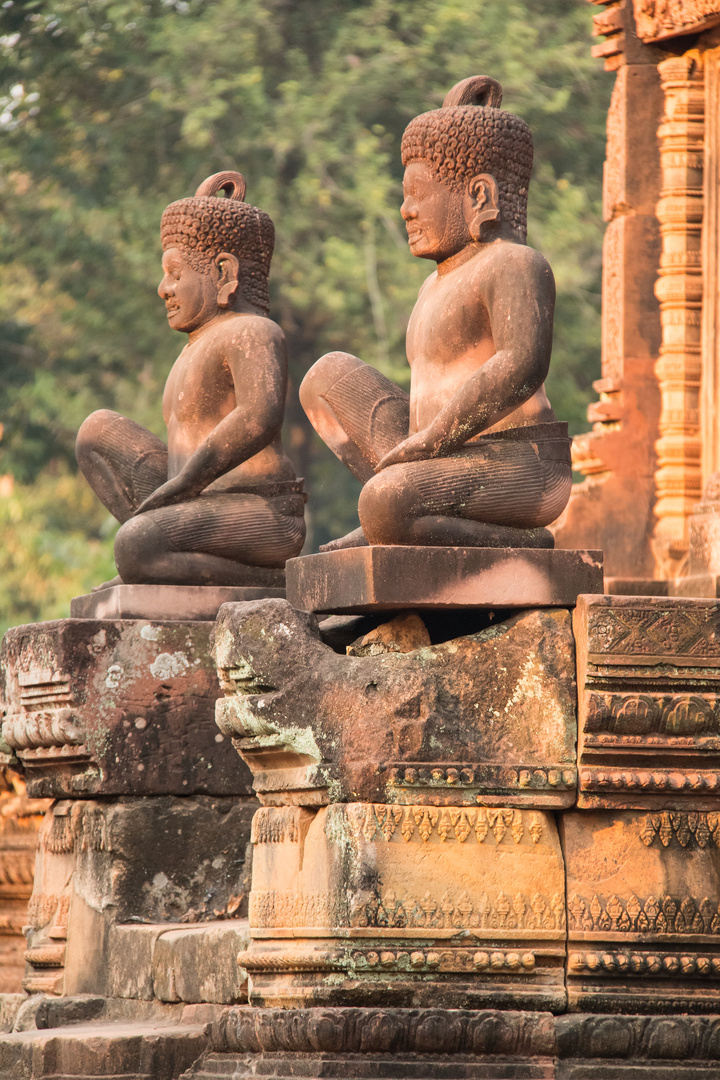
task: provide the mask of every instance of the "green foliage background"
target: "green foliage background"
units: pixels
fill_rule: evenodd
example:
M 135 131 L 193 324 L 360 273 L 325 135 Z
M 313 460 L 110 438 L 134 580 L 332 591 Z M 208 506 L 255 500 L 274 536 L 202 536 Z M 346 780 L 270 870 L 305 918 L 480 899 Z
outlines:
M 58 0 L 9 0 L 0 7 L 0 416 L 0 625 L 67 615 L 69 598 L 112 574 L 113 523 L 77 475 L 73 455 L 74 434 L 85 416 L 100 405 L 121 411 L 163 435 L 160 398 L 165 377 L 183 341 L 169 331 L 155 290 L 159 277 L 159 218 L 167 202 L 191 194 L 207 174 L 238 167 L 248 179 L 248 197 L 274 217 L 278 237 L 272 277 L 272 313 L 288 335 L 293 381 L 287 416 L 287 445 L 312 493 L 309 512 L 312 547 L 354 525 L 357 485 L 309 431 L 293 391 L 312 362 L 331 348 L 349 349 L 405 384 L 404 332 L 417 290 L 432 265 L 410 257 L 400 215 L 400 134 L 414 114 L 439 105 L 450 86 L 470 73 L 490 73 L 504 84 L 504 104 L 530 122 L 537 144 L 528 241 L 548 257 L 558 280 L 556 339 L 549 392 L 557 412 L 578 432 L 599 366 L 600 200 L 605 118 L 612 81 L 590 57 L 590 8 L 583 0 Z

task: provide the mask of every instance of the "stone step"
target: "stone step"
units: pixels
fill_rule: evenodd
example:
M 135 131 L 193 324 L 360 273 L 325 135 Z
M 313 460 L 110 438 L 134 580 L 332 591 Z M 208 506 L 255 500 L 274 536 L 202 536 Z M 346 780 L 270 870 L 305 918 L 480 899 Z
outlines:
M 579 1059 L 536 1058 L 532 1060 L 508 1056 L 469 1057 L 465 1055 L 326 1055 L 278 1054 L 256 1055 L 220 1054 L 211 1052 L 203 1056 L 180 1080 L 288 1080 L 422 1080 L 716 1080 L 720 1074 L 716 1062 L 698 1062 Z
M 367 1055 L 289 1054 L 247 1055 L 207 1053 L 180 1080 L 243 1080 L 250 1077 L 266 1080 L 381 1080 L 553 1080 L 556 1076 L 554 1062 L 547 1058 L 531 1061 L 514 1058 L 480 1058 L 463 1055 Z
M 178 1024 L 101 1022 L 69 1025 L 65 1027 L 17 1032 L 0 1036 L 0 1080 L 124 1080 L 174 1080 L 194 1063 L 208 1046 L 205 1024 Z

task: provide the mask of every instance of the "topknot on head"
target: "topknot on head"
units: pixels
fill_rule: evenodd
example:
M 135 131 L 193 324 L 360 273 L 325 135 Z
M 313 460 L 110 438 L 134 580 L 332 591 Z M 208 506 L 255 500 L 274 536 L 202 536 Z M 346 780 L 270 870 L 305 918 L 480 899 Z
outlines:
M 415 161 L 423 162 L 442 180 L 455 190 L 465 192 L 472 178 L 483 173 L 491 174 L 498 184 L 501 216 L 524 240 L 527 232 L 527 200 L 533 156 L 532 136 L 528 125 L 519 117 L 501 108 L 502 88 L 497 81 L 486 76 L 472 76 L 456 84 L 447 94 L 442 107 L 425 113 L 413 119 L 406 129 L 401 144 L 402 161 L 405 166 Z
M 221 172 L 207 178 L 198 188 L 194 197 L 173 202 L 164 211 L 161 221 L 161 238 L 163 250 L 176 247 L 181 249 L 192 267 L 201 272 L 206 272 L 218 255 L 225 252 L 235 255 L 240 264 L 240 280 L 244 296 L 265 314 L 269 311 L 268 279 L 274 244 L 275 231 L 272 221 L 265 212 L 245 202 L 246 182 L 239 172 Z

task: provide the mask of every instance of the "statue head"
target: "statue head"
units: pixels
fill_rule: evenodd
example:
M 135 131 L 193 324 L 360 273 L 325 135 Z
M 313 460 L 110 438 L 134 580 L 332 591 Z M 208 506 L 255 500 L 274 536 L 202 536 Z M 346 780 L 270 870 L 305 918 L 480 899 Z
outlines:
M 412 120 L 403 134 L 401 153 L 407 176 L 429 177 L 448 189 L 444 213 L 464 218 L 469 240 L 479 240 L 486 235 L 488 223 L 502 223 L 516 239 L 525 242 L 527 231 L 527 199 L 533 155 L 532 135 L 528 126 L 520 117 L 501 109 L 502 89 L 499 83 L 485 76 L 474 76 L 459 83 L 448 93 L 441 108 L 424 113 Z M 413 253 L 426 257 L 435 257 L 419 243 Z M 409 224 L 410 243 L 413 248 L 413 235 Z
M 213 175 L 202 183 L 193 197 L 174 202 L 165 209 L 161 221 L 161 235 L 165 276 L 158 291 L 167 304 L 169 321 L 176 329 L 188 332 L 212 318 L 219 310 L 232 308 L 240 296 L 266 316 L 269 310 L 268 279 L 274 244 L 274 225 L 267 214 L 244 201 L 246 185 L 241 173 L 226 172 Z M 172 282 L 179 279 L 182 268 L 186 271 L 181 295 L 171 296 Z M 185 310 L 179 312 L 181 302 Z

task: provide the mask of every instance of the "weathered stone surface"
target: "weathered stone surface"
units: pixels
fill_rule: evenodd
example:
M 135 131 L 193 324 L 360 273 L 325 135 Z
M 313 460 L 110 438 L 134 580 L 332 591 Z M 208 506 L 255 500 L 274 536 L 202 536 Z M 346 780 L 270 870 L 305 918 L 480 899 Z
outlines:
M 214 620 L 221 605 L 227 602 L 240 602 L 268 597 L 285 597 L 285 575 L 284 570 L 265 570 L 266 581 L 253 586 L 194 586 L 172 585 L 116 585 L 71 599 L 70 610 L 71 618 L 108 620 L 127 619 L 143 619 L 155 621 L 167 621 Z M 262 575 L 260 568 L 253 568 L 254 575 Z
M 717 810 L 720 791 L 720 602 L 711 600 L 650 597 L 580 597 L 574 617 L 578 654 L 579 716 L 579 807 L 603 808 Z
M 24 956 L 26 945 L 22 930 L 27 921 L 27 908 L 33 886 L 38 833 L 44 814 L 50 805 L 49 800 L 27 799 L 25 782 L 16 770 L 0 769 L 0 995 L 11 995 L 21 992 L 24 969 Z
M 431 645 L 431 638 L 425 623 L 416 611 L 406 614 L 401 614 L 387 622 L 382 623 L 360 637 L 346 649 L 347 655 L 360 656 L 378 655 L 390 652 L 406 653 Z
M 363 547 L 332 551 L 291 560 L 287 564 L 287 596 L 292 606 L 320 613 L 356 613 L 409 608 L 530 608 L 544 606 L 572 608 L 579 593 L 603 593 L 602 552 L 514 548 L 414 547 L 398 545 Z
M 79 1024 L 42 1031 L 32 1031 L 7 1034 L 0 1037 L 0 1079 L 5 1080 L 78 1080 L 91 1077 L 115 1080 L 125 1077 L 135 1080 L 174 1080 L 197 1060 L 208 1042 L 203 1025 L 173 1026 L 137 1023 L 127 1024 L 112 1023 L 108 1024 Z
M 432 1009 L 304 1009 L 300 1010 L 230 1009 L 211 1027 L 211 1048 L 188 1073 L 192 1080 L 217 1080 L 232 1075 L 239 1078 L 267 1074 L 282 1080 L 298 1075 L 377 1080 L 400 1076 L 413 1080 L 591 1080 L 705 1080 L 716 1073 L 720 1056 L 720 1017 L 575 1015 L 557 1017 L 541 1012 L 464 1011 L 439 1007 Z
M 570 1008 L 582 1011 L 717 1012 L 720 995 L 720 813 L 670 811 L 658 812 L 602 812 L 566 812 L 562 819 L 563 848 L 567 870 L 568 936 L 568 992 Z
M 549 814 L 515 809 L 468 809 L 352 803 L 313 810 L 296 807 L 263 807 L 253 819 L 253 888 L 250 900 L 251 945 L 238 959 L 250 976 L 251 1003 L 290 1006 L 316 1003 L 426 1005 L 442 1000 L 448 1006 L 546 1007 L 558 1011 L 565 1006 L 563 966 L 565 954 L 564 868 L 554 821 Z
M 479 633 L 408 653 L 361 657 L 340 656 L 320 640 L 315 618 L 278 599 L 223 607 L 216 626 L 215 653 L 226 697 L 217 704 L 217 722 L 252 768 L 255 790 L 263 803 L 316 805 L 332 801 L 355 800 L 412 804 L 565 806 L 574 802 L 575 766 L 575 711 L 574 644 L 567 610 L 524 612 Z
M 184 799 L 172 797 L 59 803 L 49 812 L 42 827 L 34 889 L 29 908 L 26 989 L 52 993 L 118 995 L 152 998 L 152 948 L 160 930 L 123 924 L 194 923 L 211 920 L 230 912 L 242 915 L 246 882 L 245 854 L 255 802 L 244 798 L 198 796 Z
M 62 797 L 121 794 L 231 795 L 249 793 L 251 778 L 213 722 L 214 703 L 219 693 L 210 651 L 211 622 L 106 621 L 69 619 L 12 628 L 4 637 L 1 663 L 6 711 L 2 729 L 5 741 L 15 750 L 24 767 L 30 795 Z
M 220 1003 L 230 1004 L 247 1001 L 247 976 L 237 961 L 238 953 L 247 949 L 250 942 L 248 920 L 230 919 L 174 930 L 164 930 L 155 942 L 152 959 L 152 976 L 155 997 L 162 1001 L 195 1003 Z

